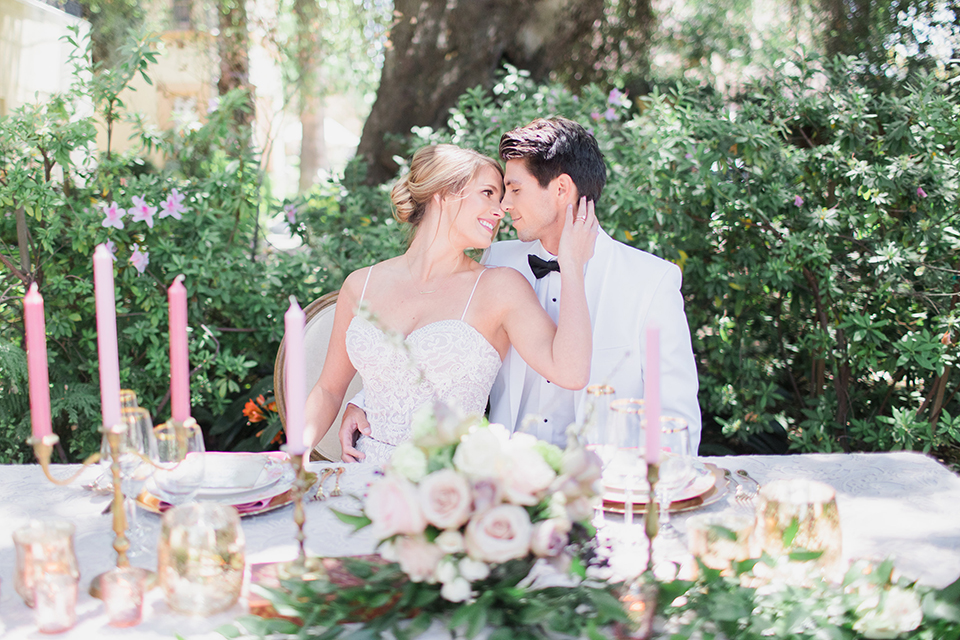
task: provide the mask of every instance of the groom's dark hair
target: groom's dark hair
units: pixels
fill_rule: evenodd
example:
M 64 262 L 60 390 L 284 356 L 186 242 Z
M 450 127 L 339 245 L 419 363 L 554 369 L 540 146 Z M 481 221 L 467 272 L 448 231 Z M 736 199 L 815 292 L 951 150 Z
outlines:
M 606 169 L 602 153 L 595 137 L 574 121 L 560 117 L 538 118 L 525 126 L 510 131 L 502 136 L 499 147 L 499 154 L 503 160 L 522 159 L 541 187 L 545 188 L 553 179 L 564 173 L 570 176 L 580 194 L 597 203 L 606 182 Z

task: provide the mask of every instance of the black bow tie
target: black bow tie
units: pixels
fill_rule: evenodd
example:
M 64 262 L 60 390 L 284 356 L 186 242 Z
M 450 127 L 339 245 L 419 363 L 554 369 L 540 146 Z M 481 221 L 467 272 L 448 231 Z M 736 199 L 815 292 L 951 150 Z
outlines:
M 528 257 L 528 262 L 533 273 L 537 279 L 540 279 L 552 271 L 560 272 L 560 266 L 556 260 L 545 261 L 536 255 L 530 254 Z

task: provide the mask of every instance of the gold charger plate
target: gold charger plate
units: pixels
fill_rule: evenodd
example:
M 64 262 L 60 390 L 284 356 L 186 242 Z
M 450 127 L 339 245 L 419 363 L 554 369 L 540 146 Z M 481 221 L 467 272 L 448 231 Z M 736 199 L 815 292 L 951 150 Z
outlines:
M 686 500 L 671 502 L 669 510 L 672 514 L 694 510 L 717 502 L 726 494 L 729 484 L 724 474 L 724 470 L 711 463 L 704 463 L 706 467 L 714 477 L 714 484 L 709 490 L 698 496 Z M 616 500 L 610 500 L 605 498 L 603 503 L 605 512 L 622 514 L 626 513 L 626 506 L 624 502 Z M 647 504 L 638 502 L 633 504 L 633 514 L 642 514 L 646 512 Z

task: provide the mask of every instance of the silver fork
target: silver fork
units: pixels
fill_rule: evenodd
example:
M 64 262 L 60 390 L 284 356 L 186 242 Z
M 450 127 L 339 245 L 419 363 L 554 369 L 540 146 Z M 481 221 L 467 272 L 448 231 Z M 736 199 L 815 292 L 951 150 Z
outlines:
M 322 501 L 326 499 L 326 496 L 324 495 L 323 484 L 335 471 L 334 469 L 328 468 L 321 473 L 317 491 L 315 495 L 313 496 L 312 501 Z
M 735 472 L 738 480 L 738 485 L 735 498 L 741 503 L 747 505 L 752 505 L 755 498 L 759 490 L 759 483 L 755 480 L 743 469 L 739 469 Z
M 340 479 L 346 468 L 342 466 L 336 469 L 336 483 L 334 488 L 330 495 L 332 497 L 338 497 L 342 495 L 342 492 L 340 486 Z

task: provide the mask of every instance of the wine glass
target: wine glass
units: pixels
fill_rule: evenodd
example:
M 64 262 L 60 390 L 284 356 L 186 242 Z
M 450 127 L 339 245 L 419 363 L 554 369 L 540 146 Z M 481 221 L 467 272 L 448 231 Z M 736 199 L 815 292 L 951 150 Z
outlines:
M 201 429 L 192 418 L 182 423 L 171 421 L 156 426 L 153 430 L 156 447 L 150 454 L 155 463 L 154 480 L 161 498 L 168 503 L 175 505 L 183 504 L 194 499 L 203 481 L 205 464 L 204 459 L 205 448 Z
M 142 465 L 145 451 L 143 434 L 137 424 L 136 413 L 147 411 L 137 408 L 128 408 L 121 411 L 121 423 L 111 428 L 111 432 L 118 435 L 117 452 L 117 461 L 120 471 L 120 487 L 124 497 L 123 508 L 132 533 L 136 515 L 134 501 L 143 483 L 137 481 L 137 469 Z M 114 452 L 109 443 L 108 436 L 105 432 L 101 447 L 102 455 L 101 460 L 104 465 L 112 465 Z M 133 556 L 139 550 L 131 538 L 131 547 L 128 552 Z
M 154 469 L 150 461 L 155 447 L 152 419 L 148 411 L 140 407 L 122 408 L 121 414 L 123 422 L 126 426 L 125 441 L 131 442 L 136 441 L 137 445 L 135 460 L 129 461 L 130 469 L 128 475 L 122 479 L 122 487 L 125 497 L 124 505 L 126 510 L 130 548 L 127 555 L 135 557 L 145 552 L 146 533 L 140 525 L 136 507 L 136 500 Z
M 686 422 L 679 418 L 660 416 L 661 440 L 661 451 L 659 467 L 659 476 L 656 486 L 656 496 L 660 506 L 660 533 L 671 538 L 680 537 L 670 521 L 670 506 L 673 499 L 681 491 L 692 483 L 695 477 L 694 457 L 691 452 L 689 429 Z M 645 424 L 645 428 L 651 427 Z
M 606 483 L 623 486 L 625 497 L 625 520 L 628 525 L 633 522 L 634 491 L 640 488 L 638 484 L 639 478 L 638 470 L 642 453 L 640 448 L 641 436 L 641 423 L 644 407 L 643 400 L 629 398 L 613 400 L 610 404 L 609 416 L 610 426 L 610 441 L 615 448 L 609 462 L 605 465 L 610 481 Z
M 606 467 L 615 449 L 608 434 L 608 426 L 611 401 L 614 399 L 614 388 L 609 385 L 591 385 L 586 388 L 587 400 L 584 423 L 584 427 L 580 435 L 581 440 L 587 449 L 596 452 L 601 461 L 601 469 Z M 594 522 L 595 528 L 600 529 L 605 524 L 604 505 L 602 495 L 596 510 Z
M 112 472 L 110 468 L 110 454 L 108 441 L 105 436 L 101 442 L 100 459 L 102 470 L 100 475 L 93 481 L 92 486 L 95 490 L 106 492 L 112 491 Z M 128 408 L 135 408 L 139 406 L 136 392 L 130 389 L 120 389 L 120 395 L 121 411 Z

